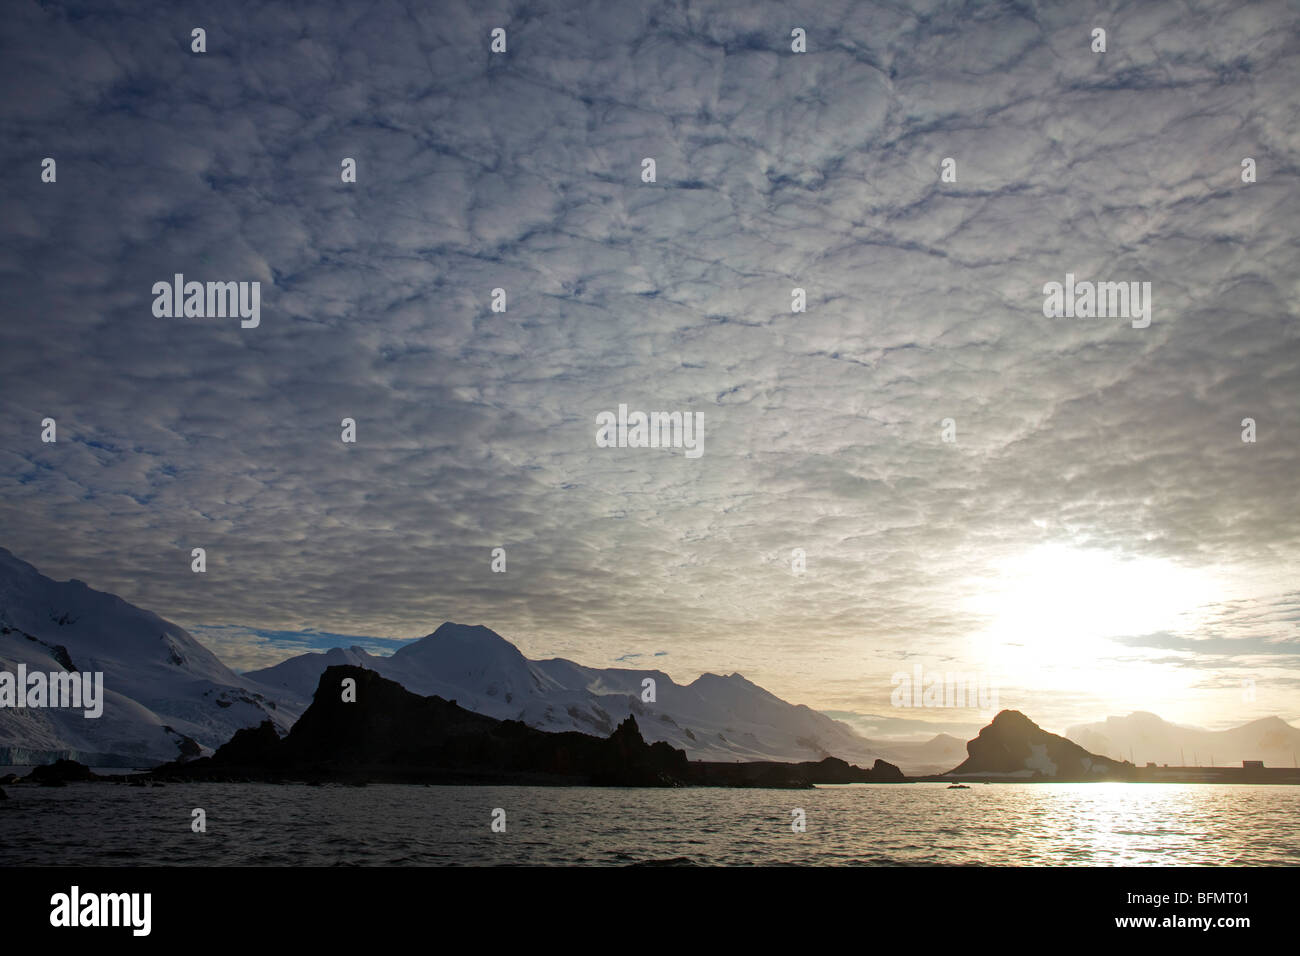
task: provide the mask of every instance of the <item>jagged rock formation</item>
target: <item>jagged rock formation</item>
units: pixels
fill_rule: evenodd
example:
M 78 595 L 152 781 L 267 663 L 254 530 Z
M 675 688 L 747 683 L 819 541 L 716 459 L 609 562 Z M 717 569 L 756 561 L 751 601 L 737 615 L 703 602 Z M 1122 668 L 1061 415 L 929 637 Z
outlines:
M 648 786 L 674 786 L 688 781 L 688 766 L 685 754 L 663 743 L 646 744 L 633 717 L 626 718 L 607 739 L 574 732 L 550 734 L 514 721 L 501 721 L 468 711 L 440 697 L 421 697 L 365 668 L 336 664 L 323 673 L 312 704 L 282 740 L 270 722 L 238 732 L 211 757 L 158 769 L 157 775 L 194 778 L 271 777 L 290 779 L 326 779 L 482 783 L 497 782 Z M 356 680 L 355 701 L 344 701 L 343 680 Z
M 662 671 L 587 667 L 565 659 L 529 660 L 514 644 L 485 626 L 445 623 L 425 637 L 405 645 L 390 656 L 374 656 L 359 647 L 304 654 L 243 677 L 274 690 L 285 705 L 304 712 L 326 666 L 348 664 L 366 667 L 418 694 L 454 700 L 468 710 L 502 720 L 519 720 L 541 731 L 574 731 L 606 738 L 627 716 L 635 716 L 643 737 L 684 750 L 692 760 L 799 762 L 835 755 L 868 764 L 877 757 L 899 762 L 895 752 L 862 738 L 846 724 L 804 706 L 791 705 L 738 674 L 704 674 L 689 684 L 678 684 Z M 651 703 L 641 699 L 645 680 L 653 680 L 657 692 Z M 933 770 L 952 765 L 950 761 L 939 760 Z
M 271 722 L 239 731 L 210 758 L 170 764 L 155 771 L 154 776 L 191 779 L 266 779 L 473 783 L 581 784 L 601 786 L 670 786 L 693 785 L 774 787 L 806 787 L 819 782 L 903 782 L 899 769 L 880 760 L 868 771 L 834 758 L 805 764 L 688 762 L 685 753 L 663 742 L 647 743 L 631 714 L 606 738 L 570 731 L 549 734 L 513 720 L 499 720 L 469 711 L 437 696 L 421 697 L 361 666 L 334 665 L 323 673 L 312 703 L 286 737 L 280 738 Z M 344 681 L 355 680 L 355 700 L 344 700 Z

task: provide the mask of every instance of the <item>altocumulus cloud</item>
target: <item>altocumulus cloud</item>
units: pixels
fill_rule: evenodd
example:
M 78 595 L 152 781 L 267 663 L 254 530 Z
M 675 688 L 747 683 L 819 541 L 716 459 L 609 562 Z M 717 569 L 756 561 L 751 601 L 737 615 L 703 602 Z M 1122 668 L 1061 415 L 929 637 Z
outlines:
M 1297 567 L 1297 244 L 1298 14 L 1284 3 L 903 7 L 855 3 L 487 4 L 262 6 L 13 5 L 4 16 L 0 340 L 0 518 L 6 546 L 50 574 L 81 577 L 202 632 L 221 654 L 252 662 L 325 631 L 411 639 L 446 619 L 490 624 L 532 656 L 566 655 L 591 664 L 666 650 L 678 679 L 736 670 L 790 699 L 867 715 L 889 706 L 889 674 L 919 657 L 956 670 L 980 670 L 969 582 L 1004 558 L 1052 541 L 1211 569 L 1235 583 L 1204 633 L 1115 644 L 1116 667 L 1152 653 L 1231 675 L 1233 640 L 1296 642 L 1295 615 L 1273 613 Z M 1065 276 L 1152 282 L 1153 324 L 1043 318 L 1042 285 Z M 243 331 L 236 319 L 154 319 L 150 286 L 178 272 L 190 279 L 261 282 L 262 325 Z M 595 415 L 618 406 L 704 413 L 706 453 L 595 447 Z M 1037 716 L 1093 719 L 1107 694 L 1048 695 L 1025 680 L 1000 698 Z M 1300 713 L 1296 690 L 1279 681 L 1268 711 Z M 190 574 L 190 548 L 207 548 L 208 573 Z M 508 30 L 508 53 L 488 53 L 489 31 Z M 39 443 L 44 417 L 58 420 L 58 444 Z M 807 30 L 808 53 L 790 53 L 791 28 Z M 342 157 L 357 159 L 357 183 L 339 182 Z M 1240 442 L 1241 418 L 1258 421 L 1259 442 Z M 357 419 L 357 444 L 338 440 L 343 417 Z M 39 181 L 44 156 L 58 159 L 57 183 Z M 207 29 L 207 53 L 189 51 L 193 26 Z M 1258 183 L 1240 182 L 1241 158 L 1258 162 Z M 1109 31 L 1105 55 L 1089 50 L 1094 26 Z M 791 314 L 791 288 L 807 290 L 807 312 Z M 507 573 L 491 574 L 489 551 L 507 551 Z M 642 158 L 656 159 L 657 182 L 641 183 Z M 793 548 L 805 549 L 807 571 L 790 573 Z M 940 181 L 943 158 L 956 159 L 957 181 Z M 492 289 L 506 289 L 507 312 L 491 311 Z M 940 441 L 942 419 L 955 420 L 957 442 Z

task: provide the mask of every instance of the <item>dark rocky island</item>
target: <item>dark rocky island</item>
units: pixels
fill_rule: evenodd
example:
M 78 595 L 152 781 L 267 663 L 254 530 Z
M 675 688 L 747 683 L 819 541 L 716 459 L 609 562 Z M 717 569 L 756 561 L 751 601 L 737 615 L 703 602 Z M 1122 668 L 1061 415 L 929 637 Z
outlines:
M 1060 782 L 1075 782 L 1132 778 L 1133 765 L 1091 753 L 1072 741 L 1044 730 L 1019 711 L 1003 710 L 967 744 L 968 759 L 943 776 L 964 778 L 1021 780 L 1048 779 Z

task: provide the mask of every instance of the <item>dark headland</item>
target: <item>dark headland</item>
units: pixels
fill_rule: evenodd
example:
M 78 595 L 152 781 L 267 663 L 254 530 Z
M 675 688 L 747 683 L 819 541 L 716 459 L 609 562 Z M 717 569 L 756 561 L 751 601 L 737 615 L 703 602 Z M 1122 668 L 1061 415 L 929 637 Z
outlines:
M 437 696 L 421 697 L 368 669 L 341 664 L 324 670 L 311 705 L 283 739 L 268 722 L 238 732 L 209 758 L 170 763 L 151 771 L 155 780 L 272 780 L 277 781 L 564 785 L 653 787 L 698 786 L 804 788 L 821 783 L 906 782 L 899 768 L 879 760 L 868 770 L 831 757 L 815 763 L 718 763 L 689 761 L 685 752 L 662 742 L 646 743 L 631 715 L 606 738 L 575 732 L 547 733 L 515 720 L 499 720 L 467 710 Z M 343 688 L 345 679 L 355 680 L 355 700 L 345 701 Z

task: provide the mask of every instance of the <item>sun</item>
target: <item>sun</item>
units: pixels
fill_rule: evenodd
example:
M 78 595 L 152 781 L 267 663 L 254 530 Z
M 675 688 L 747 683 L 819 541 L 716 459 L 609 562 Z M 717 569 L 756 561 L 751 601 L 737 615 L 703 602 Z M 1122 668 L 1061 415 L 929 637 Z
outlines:
M 994 666 L 1008 666 L 1027 677 L 1029 669 L 1091 668 L 1102 658 L 1112 658 L 1125 650 L 1115 639 L 1162 633 L 1185 633 L 1195 630 L 1203 619 L 1202 610 L 1214 602 L 1219 587 L 1212 576 L 1162 558 L 1122 556 L 1102 550 L 1055 544 L 1041 546 L 994 565 L 992 574 L 971 583 L 977 588 L 966 607 L 987 622 L 975 640 Z

